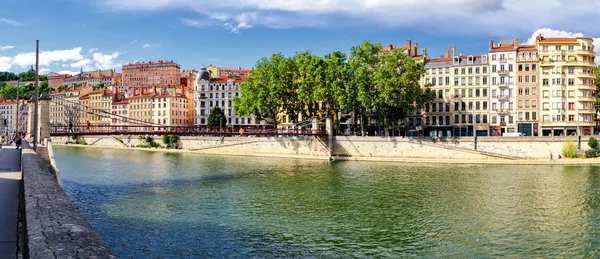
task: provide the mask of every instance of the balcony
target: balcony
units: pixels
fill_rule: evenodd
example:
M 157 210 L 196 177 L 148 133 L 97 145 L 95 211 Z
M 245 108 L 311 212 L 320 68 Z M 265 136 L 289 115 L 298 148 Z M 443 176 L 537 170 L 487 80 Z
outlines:
M 590 85 L 578 84 L 577 87 L 577 89 L 582 90 L 596 90 L 596 86 L 594 85 Z
M 507 95 L 497 95 L 496 98 L 500 101 L 507 101 L 509 100 L 509 96 Z
M 588 50 L 574 50 L 575 54 L 582 55 L 594 56 L 596 55 L 594 51 Z
M 495 110 L 497 114 L 502 115 L 506 115 L 511 113 L 511 110 L 509 109 L 497 109 Z
M 578 101 L 588 101 L 595 102 L 596 100 L 597 99 L 593 96 L 578 96 Z
M 554 66 L 554 61 L 540 61 L 540 66 Z
M 507 88 L 508 88 L 509 85 L 508 82 L 501 82 L 497 84 L 498 87 L 502 89 Z
M 504 121 L 502 121 L 498 124 L 501 126 L 505 126 L 508 124 Z
M 508 75 L 509 73 L 509 71 L 505 70 L 498 70 L 497 73 L 502 76 L 503 75 Z
M 577 76 L 579 77 L 594 78 L 595 78 L 595 74 L 593 73 L 577 72 Z
M 508 60 L 505 58 L 501 58 L 497 60 L 501 63 L 506 63 Z

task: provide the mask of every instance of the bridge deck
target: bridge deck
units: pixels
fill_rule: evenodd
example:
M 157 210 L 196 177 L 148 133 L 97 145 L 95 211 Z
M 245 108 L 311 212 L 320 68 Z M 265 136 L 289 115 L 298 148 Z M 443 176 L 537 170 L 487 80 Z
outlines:
M 327 135 L 327 130 L 297 129 L 275 129 L 253 128 L 221 128 L 199 127 L 183 127 L 161 126 L 139 126 L 91 125 L 89 126 L 66 127 L 62 126 L 51 126 L 51 136 L 93 135 L 161 135 L 170 134 L 182 136 L 237 136 L 241 135 L 256 136 L 314 136 Z

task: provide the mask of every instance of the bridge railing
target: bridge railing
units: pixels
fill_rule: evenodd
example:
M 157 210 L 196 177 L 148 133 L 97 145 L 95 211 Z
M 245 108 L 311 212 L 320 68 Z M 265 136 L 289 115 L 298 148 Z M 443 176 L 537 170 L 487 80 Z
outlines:
M 238 127 L 218 128 L 198 126 L 155 126 L 133 125 L 129 126 L 123 125 L 78 125 L 73 127 L 63 126 L 50 126 L 50 135 L 55 136 L 88 135 L 159 135 L 172 134 L 182 136 L 237 136 L 241 135 L 252 136 L 280 136 L 278 135 L 293 136 L 327 135 L 327 130 L 299 129 L 276 129 L 254 128 L 244 128 Z

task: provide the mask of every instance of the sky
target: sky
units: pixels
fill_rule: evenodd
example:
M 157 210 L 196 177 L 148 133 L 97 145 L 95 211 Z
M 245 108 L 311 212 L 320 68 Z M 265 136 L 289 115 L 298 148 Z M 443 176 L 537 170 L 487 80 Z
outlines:
M 584 36 L 594 38 L 597 46 L 600 43 L 600 11 L 600 0 L 223 0 L 215 1 L 193 0 L 2 0 L 0 7 L 0 71 L 22 72 L 35 65 L 35 41 L 40 40 L 40 72 L 74 73 L 99 69 L 120 69 L 123 64 L 146 61 L 172 60 L 179 64 L 182 70 L 198 69 L 203 66 L 237 67 L 250 68 L 261 58 L 280 52 L 287 56 L 306 50 L 320 56 L 338 50 L 348 53 L 350 48 L 367 40 L 382 44 L 405 45 L 407 38 L 418 43 L 420 49 L 425 47 L 430 56 L 437 57 L 454 45 L 458 53 L 475 54 L 487 52 L 489 41 L 510 38 L 519 38 L 521 42 L 531 42 L 539 32 L 547 37 L 562 36 Z

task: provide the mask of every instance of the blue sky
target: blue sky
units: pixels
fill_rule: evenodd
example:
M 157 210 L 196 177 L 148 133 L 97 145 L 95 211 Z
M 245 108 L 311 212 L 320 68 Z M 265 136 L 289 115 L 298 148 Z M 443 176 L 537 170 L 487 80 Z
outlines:
M 578 0 L 394 0 L 226 0 L 214 1 L 192 0 L 2 0 L 0 11 L 0 69 L 16 72 L 25 71 L 34 62 L 35 40 L 40 39 L 41 59 L 41 72 L 75 72 L 81 70 L 119 68 L 123 64 L 140 61 L 173 60 L 181 65 L 182 70 L 197 69 L 203 65 L 250 68 L 262 57 L 281 52 L 289 56 L 298 51 L 310 50 L 319 56 L 337 50 L 348 52 L 350 47 L 368 39 L 383 44 L 404 45 L 407 39 L 418 42 L 419 48 L 426 47 L 430 55 L 436 57 L 455 44 L 459 53 L 472 54 L 487 52 L 488 40 L 518 37 L 523 43 L 539 32 L 552 36 L 584 35 L 588 37 L 600 37 L 600 27 L 587 25 L 597 24 L 600 16 L 600 0 Z

